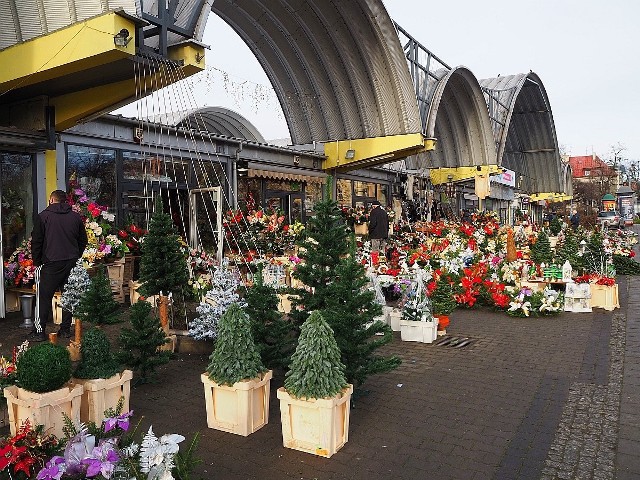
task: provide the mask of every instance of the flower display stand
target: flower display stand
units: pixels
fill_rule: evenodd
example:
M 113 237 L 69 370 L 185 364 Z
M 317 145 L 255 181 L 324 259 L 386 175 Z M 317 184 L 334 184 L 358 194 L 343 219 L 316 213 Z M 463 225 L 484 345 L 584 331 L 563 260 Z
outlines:
M 70 381 L 65 387 L 51 392 L 37 393 L 28 391 L 16 386 L 4 387 L 4 395 L 7 401 L 10 429 L 11 435 L 15 435 L 20 426 L 28 419 L 32 425 L 43 425 L 48 432 L 58 437 L 64 437 L 64 418 L 63 414 L 69 417 L 76 426 L 80 421 L 81 398 L 83 393 L 83 386 Z
M 591 301 L 590 304 L 592 308 L 601 308 L 610 311 L 620 307 L 618 295 L 618 285 L 616 284 L 610 286 L 604 285 L 590 284 Z
M 365 223 L 361 224 L 355 224 L 354 226 L 354 230 L 355 234 L 359 236 L 363 236 L 368 235 L 368 225 Z
M 283 441 L 285 447 L 329 458 L 341 448 L 348 440 L 349 419 L 350 411 L 350 399 L 354 387 L 350 385 L 341 392 L 332 398 L 320 399 L 300 399 L 293 397 L 282 387 L 277 390 L 277 396 L 280 401 L 280 405 Z
M 392 331 L 396 332 L 401 330 L 400 323 L 400 319 L 401 321 L 402 314 L 401 310 L 397 309 L 394 308 L 389 314 L 389 324 L 391 327 Z
M 232 386 L 220 385 L 210 379 L 207 373 L 201 374 L 201 380 L 204 385 L 205 399 L 207 415 L 207 423 L 209 428 L 246 436 L 258 430 L 268 423 L 271 372 L 271 369 L 258 378 L 237 382 Z
M 400 320 L 401 341 L 407 341 L 425 343 L 431 343 L 437 339 L 437 328 L 438 322 L 434 317 L 434 321 L 426 321 Z
M 104 418 L 104 414 L 105 410 L 116 407 L 121 397 L 124 398 L 122 412 L 129 412 L 130 384 L 134 373 L 130 370 L 126 370 L 113 376 L 107 379 L 78 379 L 74 378 L 73 382 L 83 386 L 82 401 L 80 411 L 80 421 L 86 423 L 91 421 L 100 425 Z

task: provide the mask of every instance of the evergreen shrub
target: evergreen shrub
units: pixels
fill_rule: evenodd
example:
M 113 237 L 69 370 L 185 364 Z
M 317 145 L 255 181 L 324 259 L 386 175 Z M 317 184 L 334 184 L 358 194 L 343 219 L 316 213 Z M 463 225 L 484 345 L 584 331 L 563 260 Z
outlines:
M 72 365 L 68 350 L 64 347 L 60 345 L 55 345 L 48 342 L 44 342 L 36 345 L 26 350 L 19 358 L 17 364 L 17 382 L 20 387 L 26 390 L 38 393 L 50 392 L 59 389 L 70 380 L 72 372 Z
M 87 289 L 81 297 L 75 308 L 74 316 L 85 322 L 90 322 L 98 325 L 119 323 L 120 320 L 118 312 L 119 308 L 119 304 L 114 300 L 109 279 L 106 273 L 106 267 L 103 266 L 91 280 Z
M 105 332 L 97 328 L 92 328 L 85 331 L 82 338 L 81 347 L 81 359 L 74 373 L 74 377 L 84 379 L 90 379 L 109 378 L 120 372 L 120 366 L 115 360 L 112 353 L 110 344 Z

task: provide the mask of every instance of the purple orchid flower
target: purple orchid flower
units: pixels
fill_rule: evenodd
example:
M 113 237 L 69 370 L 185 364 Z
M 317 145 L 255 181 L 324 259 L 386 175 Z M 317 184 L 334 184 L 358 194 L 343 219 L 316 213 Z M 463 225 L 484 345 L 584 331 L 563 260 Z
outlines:
M 104 420 L 104 431 L 108 432 L 117 426 L 119 428 L 127 432 L 130 422 L 130 418 L 133 414 L 133 409 L 120 415 L 116 417 L 111 417 Z
M 60 480 L 62 476 L 65 471 L 64 465 L 60 466 L 64 463 L 64 458 L 60 456 L 54 456 L 46 463 L 44 468 L 37 474 L 36 480 Z

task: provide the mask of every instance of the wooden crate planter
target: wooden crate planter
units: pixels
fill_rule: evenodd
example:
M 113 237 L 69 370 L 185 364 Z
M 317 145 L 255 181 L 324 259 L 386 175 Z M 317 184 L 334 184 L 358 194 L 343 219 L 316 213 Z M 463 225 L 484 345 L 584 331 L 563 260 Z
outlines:
M 100 426 L 104 418 L 104 411 L 111 408 L 115 409 L 121 397 L 124 398 L 122 412 L 129 412 L 130 384 L 134 373 L 130 370 L 125 370 L 107 379 L 78 379 L 74 378 L 73 382 L 83 386 L 82 402 L 80 412 L 80 420 L 84 423 L 91 421 Z
M 130 295 L 129 291 L 129 287 L 130 281 L 134 279 L 135 266 L 136 262 L 140 257 L 132 255 L 125 255 L 124 260 L 123 281 L 122 279 L 123 291 L 125 297 Z
M 401 329 L 400 325 L 400 321 L 402 316 L 402 311 L 398 309 L 393 309 L 389 314 L 389 324 L 393 332 L 402 330 Z
M 355 235 L 362 236 L 364 236 L 368 235 L 368 224 L 364 223 L 365 224 L 354 224 L 354 229 Z
M 31 392 L 16 386 L 5 387 L 4 392 L 8 407 L 10 429 L 11 435 L 15 435 L 20 426 L 28 419 L 32 425 L 44 425 L 46 431 L 60 438 L 64 437 L 64 421 L 63 414 L 67 415 L 76 426 L 80 421 L 81 398 L 83 391 L 83 386 L 69 382 L 66 386 L 53 392 L 39 393 Z
M 334 397 L 326 399 L 300 399 L 293 397 L 282 387 L 277 390 L 277 396 L 280 401 L 280 405 L 283 441 L 285 447 L 329 458 L 339 450 L 348 440 L 349 419 L 350 411 L 350 399 L 354 386 L 350 385 Z
M 115 300 L 120 303 L 124 303 L 124 292 L 123 285 L 124 279 L 125 259 L 124 257 L 114 261 L 113 263 L 106 264 L 107 269 L 107 273 L 111 287 L 112 292 Z
M 406 320 L 400 320 L 401 341 L 408 341 L 424 343 L 432 343 L 437 337 L 437 328 L 438 322 L 434 317 L 434 320 L 429 322 Z
M 592 308 L 602 308 L 609 311 L 619 308 L 618 285 L 616 284 L 610 286 L 604 285 L 590 284 L 591 296 L 591 300 L 590 304 Z
M 231 386 L 220 385 L 210 379 L 207 373 L 200 375 L 204 387 L 208 427 L 215 429 L 240 435 L 247 436 L 261 428 L 268 423 L 271 371 L 270 369 L 259 378 L 238 382 Z

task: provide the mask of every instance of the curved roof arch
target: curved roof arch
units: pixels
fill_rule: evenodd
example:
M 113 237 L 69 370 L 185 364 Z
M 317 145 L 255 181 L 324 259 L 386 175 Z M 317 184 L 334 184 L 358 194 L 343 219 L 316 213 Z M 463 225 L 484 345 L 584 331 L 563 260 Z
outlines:
M 256 127 L 247 119 L 235 111 L 222 107 L 206 107 L 192 109 L 172 114 L 164 119 L 169 123 L 178 127 L 197 130 L 225 136 L 243 139 L 259 143 L 267 143 Z
M 561 180 L 561 184 L 562 188 L 561 192 L 568 196 L 573 197 L 573 180 L 572 182 L 573 177 L 571 165 L 563 162 L 561 165 L 562 175 Z
M 561 183 L 562 173 L 561 161 L 550 103 L 545 89 L 539 76 L 532 72 L 480 80 L 491 115 L 494 137 L 497 147 L 497 158 L 499 164 L 516 172 L 523 177 L 523 188 L 530 192 L 562 192 L 565 186 Z
M 421 129 L 417 104 L 403 51 L 394 25 L 380 0 L 327 1 L 323 0 L 282 0 L 278 2 L 237 2 L 233 0 L 216 0 L 211 9 L 236 31 L 252 51 L 267 74 L 281 103 L 293 144 L 308 144 L 313 142 L 419 133 Z M 354 18 L 358 21 L 356 29 L 353 24 Z
M 456 167 L 495 164 L 496 155 L 486 103 L 479 82 L 467 67 L 460 66 L 441 73 L 439 81 L 428 79 L 434 84 L 426 88 L 432 93 L 427 114 L 425 136 L 437 138 L 436 149 L 426 154 L 417 155 L 406 160 L 409 169 L 447 167 L 452 168 Z

